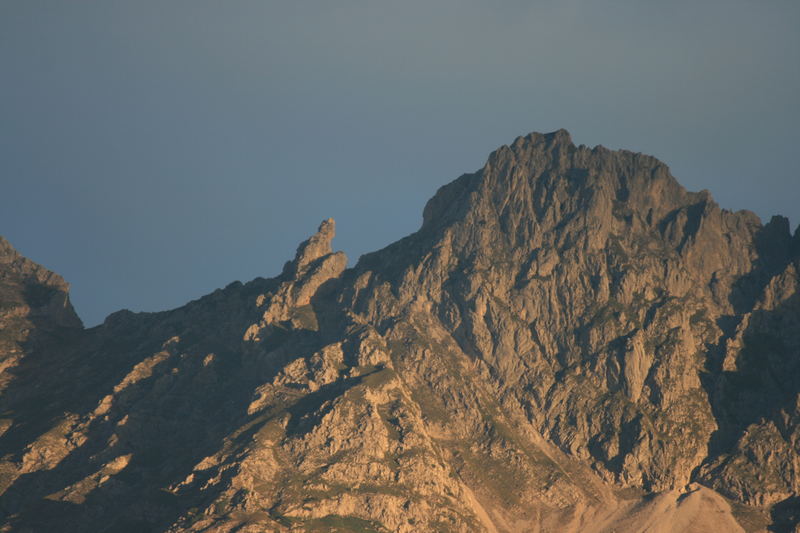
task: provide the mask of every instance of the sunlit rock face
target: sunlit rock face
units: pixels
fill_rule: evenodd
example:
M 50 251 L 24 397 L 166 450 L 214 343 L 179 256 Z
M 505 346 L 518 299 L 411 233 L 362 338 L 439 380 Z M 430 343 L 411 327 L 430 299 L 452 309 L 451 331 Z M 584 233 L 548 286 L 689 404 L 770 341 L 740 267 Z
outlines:
M 524 136 L 492 153 L 484 167 L 441 188 L 426 206 L 421 230 L 348 266 L 346 256 L 333 250 L 334 220 L 325 220 L 278 277 L 234 284 L 175 310 L 161 313 L 115 312 L 100 327 L 84 330 L 69 304 L 64 280 L 18 255 L 6 241 L 0 241 L 1 306 L 0 507 L 8 531 L 202 531 L 576 531 L 792 531 L 797 526 L 800 476 L 800 237 L 781 216 L 764 225 L 753 213 L 721 210 L 707 192 L 686 192 L 659 160 L 636 153 L 578 146 L 562 131 Z

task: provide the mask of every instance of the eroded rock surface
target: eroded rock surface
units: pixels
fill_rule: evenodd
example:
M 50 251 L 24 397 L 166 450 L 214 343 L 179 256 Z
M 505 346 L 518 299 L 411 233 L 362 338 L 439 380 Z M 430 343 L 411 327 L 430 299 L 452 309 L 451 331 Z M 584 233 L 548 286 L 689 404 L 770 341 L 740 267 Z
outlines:
M 276 278 L 237 283 L 165 313 L 114 313 L 99 327 L 84 331 L 69 305 L 63 280 L 21 257 L 1 240 L 3 356 L 0 451 L 0 501 L 6 530 L 117 531 L 595 531 L 794 531 L 800 521 L 800 235 L 780 216 L 763 225 L 753 213 L 721 210 L 707 192 L 686 192 L 659 161 L 643 154 L 573 145 L 566 131 L 530 135 L 495 151 L 482 169 L 442 187 L 426 206 L 421 230 L 348 266 L 346 256 L 333 250 L 334 222 L 326 219 Z M 32 303 L 30 286 L 49 295 Z

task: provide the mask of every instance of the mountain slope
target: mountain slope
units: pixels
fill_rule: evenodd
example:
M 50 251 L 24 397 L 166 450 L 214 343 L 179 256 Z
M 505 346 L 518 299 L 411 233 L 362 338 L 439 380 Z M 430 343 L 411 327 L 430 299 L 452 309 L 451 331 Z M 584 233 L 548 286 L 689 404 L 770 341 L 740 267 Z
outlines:
M 776 217 L 765 226 L 751 213 L 720 210 L 707 192 L 687 193 L 656 158 L 628 152 L 578 146 L 563 131 L 525 136 L 493 153 L 484 167 L 445 186 L 427 203 L 421 230 L 346 267 L 345 255 L 332 252 L 333 220 L 325 221 L 277 278 L 236 283 L 172 312 L 113 314 L 99 327 L 83 331 L 71 310 L 43 315 L 29 328 L 43 339 L 35 345 L 21 340 L 19 323 L 6 321 L 2 408 L 5 432 L 0 437 L 2 505 L 8 530 L 181 531 L 681 531 L 790 530 L 798 524 L 800 380 L 800 234 L 791 235 L 786 218 Z M 18 302 L 19 289 L 3 292 L 4 301 Z

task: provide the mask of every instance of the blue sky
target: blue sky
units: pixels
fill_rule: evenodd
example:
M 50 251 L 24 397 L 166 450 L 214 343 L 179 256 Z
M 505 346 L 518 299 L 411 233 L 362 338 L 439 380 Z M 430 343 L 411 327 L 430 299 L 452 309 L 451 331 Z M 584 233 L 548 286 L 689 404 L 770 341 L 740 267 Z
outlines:
M 233 281 L 276 275 L 298 245 L 327 216 L 338 220 L 336 246 L 355 259 L 417 229 L 425 201 L 442 185 L 481 166 L 490 151 L 524 133 L 568 128 L 576 143 L 642 151 L 660 157 L 689 190 L 709 189 L 723 208 L 753 210 L 764 219 L 779 212 L 800 223 L 800 175 L 796 163 L 800 109 L 800 3 L 789 1 L 626 2 L 587 1 L 501 2 L 457 1 L 425 2 L 113 1 L 0 1 L 0 232 L 26 255 L 63 275 L 72 285 L 73 302 L 87 325 L 95 325 L 115 309 L 160 310 L 174 307 Z

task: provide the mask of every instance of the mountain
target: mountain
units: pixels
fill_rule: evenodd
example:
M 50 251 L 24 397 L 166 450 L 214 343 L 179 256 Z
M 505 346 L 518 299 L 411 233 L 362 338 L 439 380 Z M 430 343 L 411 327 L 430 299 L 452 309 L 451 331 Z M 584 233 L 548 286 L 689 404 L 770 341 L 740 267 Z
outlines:
M 237 282 L 175 310 L 157 313 L 116 312 L 98 327 L 85 330 L 69 304 L 66 282 L 0 242 L 0 388 L 0 503 L 4 531 L 168 531 L 172 532 L 351 531 L 625 532 L 800 531 L 800 231 L 791 234 L 787 218 L 775 217 L 765 225 L 753 213 L 722 210 L 707 192 L 687 192 L 657 159 L 636 153 L 573 145 L 567 131 L 523 136 L 493 152 L 483 168 L 442 187 L 426 206 L 418 232 L 347 265 L 347 257 L 333 250 L 334 222 L 326 219 L 276 278 Z

